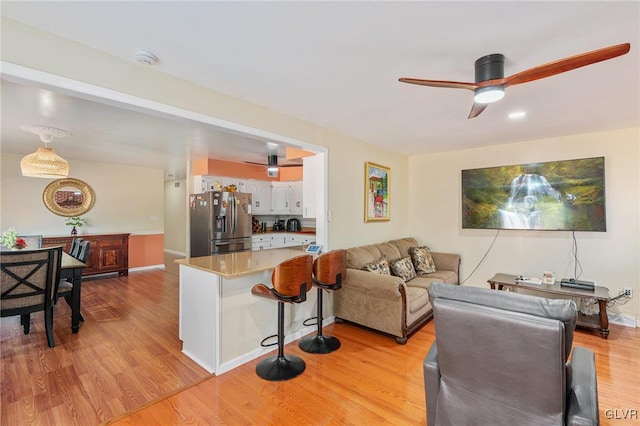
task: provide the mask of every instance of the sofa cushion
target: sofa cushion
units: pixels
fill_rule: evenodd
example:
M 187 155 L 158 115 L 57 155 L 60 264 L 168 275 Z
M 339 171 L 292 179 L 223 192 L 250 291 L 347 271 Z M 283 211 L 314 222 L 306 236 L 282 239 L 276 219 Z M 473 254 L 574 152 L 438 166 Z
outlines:
M 347 251 L 347 267 L 354 269 L 363 269 L 364 265 L 378 259 L 383 256 L 377 245 L 369 245 L 365 246 L 350 248 Z
M 434 283 L 440 281 L 445 283 L 454 284 L 458 284 L 458 276 L 455 272 L 451 271 L 443 270 L 439 269 L 437 272 L 428 274 L 420 275 L 418 276 L 425 277 L 431 278 Z
M 413 262 L 417 275 L 437 272 L 436 266 L 429 249 L 426 245 L 421 247 L 412 247 L 409 249 L 409 253 Z
M 413 313 L 421 309 L 428 304 L 430 300 L 428 291 L 422 288 L 416 287 L 407 287 L 407 299 L 409 307 L 409 312 Z
M 439 278 L 431 276 L 435 274 L 423 274 L 425 275 L 420 275 L 415 278 L 408 283 L 406 283 L 407 287 L 419 287 L 428 290 L 433 282 L 444 282 Z
M 408 282 L 417 276 L 411 259 L 407 256 L 397 260 L 389 262 L 389 267 L 392 275 L 402 278 L 404 282 Z
M 389 264 L 384 256 L 383 256 L 378 259 L 372 262 L 365 264 L 362 269 L 367 271 L 372 272 L 383 275 L 391 275 L 390 271 Z
M 404 257 L 409 256 L 409 248 L 418 246 L 418 242 L 415 238 L 407 237 L 408 238 L 403 238 L 395 240 L 389 241 L 397 247 L 400 253 L 400 257 Z
M 392 260 L 396 260 L 403 257 L 398 249 L 396 245 L 391 242 L 386 242 L 377 245 L 382 255 L 386 257 L 389 261 Z

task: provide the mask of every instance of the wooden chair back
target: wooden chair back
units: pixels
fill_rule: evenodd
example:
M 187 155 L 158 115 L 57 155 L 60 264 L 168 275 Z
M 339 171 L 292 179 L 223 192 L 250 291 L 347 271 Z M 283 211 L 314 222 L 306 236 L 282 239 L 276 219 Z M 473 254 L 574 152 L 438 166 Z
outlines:
M 321 286 L 333 286 L 337 285 L 339 289 L 342 281 L 346 278 L 346 251 L 341 249 L 334 250 L 321 255 L 314 261 L 313 268 L 314 283 L 315 283 Z
M 275 291 L 284 296 L 294 296 L 304 294 L 301 290 L 301 285 L 305 285 L 304 293 L 308 292 L 312 286 L 312 279 L 313 255 L 302 255 L 293 258 L 281 263 L 275 267 L 272 276 L 272 283 Z

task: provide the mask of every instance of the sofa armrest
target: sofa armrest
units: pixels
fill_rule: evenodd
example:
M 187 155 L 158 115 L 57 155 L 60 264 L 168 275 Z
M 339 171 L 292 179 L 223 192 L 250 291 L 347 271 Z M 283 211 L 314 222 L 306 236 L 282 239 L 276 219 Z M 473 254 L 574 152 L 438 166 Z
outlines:
M 596 376 L 594 355 L 592 351 L 581 347 L 574 347 L 571 360 L 568 364 L 568 369 L 567 378 L 569 382 L 568 386 L 567 409 L 567 425 L 599 425 L 599 415 L 597 389 L 597 380 Z
M 427 425 L 431 426 L 435 425 L 436 408 L 436 404 L 440 386 L 440 379 L 441 379 L 438 360 L 436 343 L 434 341 L 424 361 L 423 366 L 426 404 L 427 412 Z
M 454 271 L 459 277 L 459 269 L 461 258 L 459 254 L 448 253 L 432 252 L 431 254 L 437 269 L 439 270 Z
M 397 276 L 383 275 L 367 271 L 348 268 L 345 279 L 341 285 L 345 288 L 365 294 L 367 294 L 382 298 L 401 298 L 400 288 L 405 285 L 404 281 Z

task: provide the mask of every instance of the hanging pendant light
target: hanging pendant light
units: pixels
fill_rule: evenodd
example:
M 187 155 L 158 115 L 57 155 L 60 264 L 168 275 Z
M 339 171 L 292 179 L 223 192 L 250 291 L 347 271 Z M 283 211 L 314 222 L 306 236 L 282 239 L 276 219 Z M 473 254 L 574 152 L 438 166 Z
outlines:
M 54 137 L 65 137 L 72 134 L 68 131 L 47 126 L 35 125 L 25 125 L 20 128 L 28 132 L 36 134 L 40 136 L 41 141 L 45 143 L 45 147 L 38 147 L 35 153 L 29 154 L 22 158 L 21 165 L 22 175 L 30 177 L 53 178 L 58 178 L 67 177 L 69 172 L 69 166 L 68 162 L 56 154 L 53 149 L 48 147 L 47 144 L 52 141 Z

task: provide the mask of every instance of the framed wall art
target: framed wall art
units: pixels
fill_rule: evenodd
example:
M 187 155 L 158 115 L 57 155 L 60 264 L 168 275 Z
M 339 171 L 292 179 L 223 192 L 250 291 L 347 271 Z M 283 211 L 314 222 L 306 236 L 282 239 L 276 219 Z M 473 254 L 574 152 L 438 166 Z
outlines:
M 390 168 L 370 162 L 365 162 L 365 222 L 386 221 L 390 221 Z

